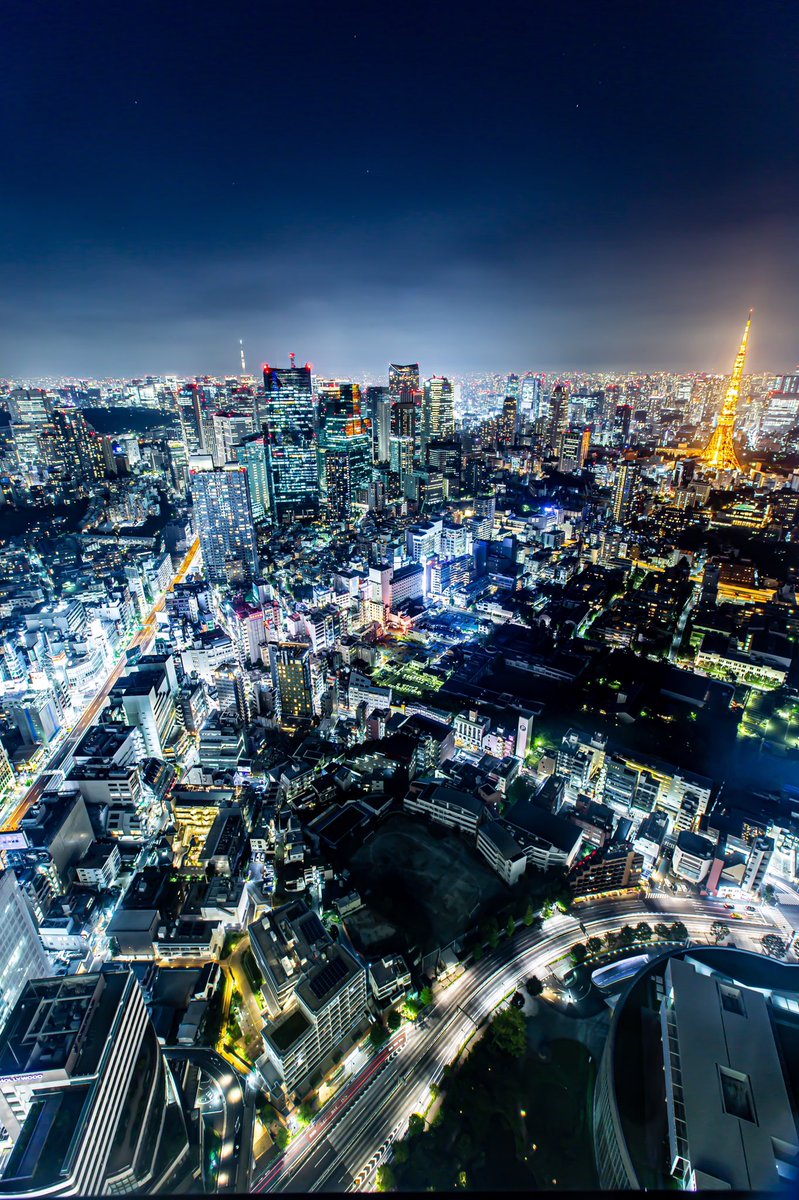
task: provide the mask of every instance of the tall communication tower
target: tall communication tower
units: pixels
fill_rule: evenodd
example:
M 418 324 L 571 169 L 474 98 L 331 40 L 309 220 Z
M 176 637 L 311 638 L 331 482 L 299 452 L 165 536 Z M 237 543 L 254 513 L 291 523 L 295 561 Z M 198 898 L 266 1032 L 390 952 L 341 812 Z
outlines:
M 243 343 L 243 339 L 240 339 L 240 353 L 242 375 L 246 375 L 246 366 L 244 348 Z
M 735 361 L 733 370 L 717 425 L 701 457 L 701 461 L 706 468 L 718 470 L 742 470 L 734 444 L 734 430 L 737 406 L 740 394 L 752 317 L 751 309 Z

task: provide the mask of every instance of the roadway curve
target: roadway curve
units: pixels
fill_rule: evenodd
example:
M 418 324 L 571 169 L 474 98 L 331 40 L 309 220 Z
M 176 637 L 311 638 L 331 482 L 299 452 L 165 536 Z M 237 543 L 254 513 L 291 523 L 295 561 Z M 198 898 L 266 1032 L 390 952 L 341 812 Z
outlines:
M 12 831 L 18 828 L 23 818 L 39 799 L 44 789 L 46 776 L 64 765 L 77 747 L 80 740 L 99 715 L 111 690 L 128 665 L 124 652 L 97 693 L 87 706 L 66 737 L 42 768 L 37 779 L 3 825 L 3 831 Z M 157 614 L 164 606 L 166 596 L 176 583 L 182 582 L 191 568 L 200 550 L 199 539 L 195 539 L 167 590 L 161 595 L 150 611 L 140 630 L 127 643 L 125 651 L 144 644 L 154 635 Z
M 480 1026 L 502 1000 L 533 974 L 541 975 L 578 940 L 620 929 L 623 925 L 638 920 L 684 922 L 693 940 L 708 938 L 713 920 L 730 918 L 721 903 L 665 899 L 660 902 L 635 898 L 580 906 L 578 916 L 554 914 L 541 929 L 524 929 L 462 974 L 453 984 L 442 990 L 420 1024 L 406 1026 L 392 1040 L 293 1142 L 284 1156 L 254 1179 L 252 1191 L 341 1191 L 370 1189 L 376 1169 L 394 1139 L 404 1132 L 411 1113 L 426 1108 L 431 1084 L 440 1080 L 445 1066 L 453 1061 L 472 1032 Z M 728 922 L 738 939 L 760 939 L 766 928 L 762 920 L 748 919 Z

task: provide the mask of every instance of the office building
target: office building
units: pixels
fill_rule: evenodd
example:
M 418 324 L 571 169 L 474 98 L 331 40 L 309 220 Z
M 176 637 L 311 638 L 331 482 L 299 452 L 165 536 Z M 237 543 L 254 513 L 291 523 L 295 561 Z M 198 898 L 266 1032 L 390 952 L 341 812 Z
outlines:
M 269 515 L 269 485 L 267 467 L 266 441 L 262 434 L 247 436 L 235 449 L 235 461 L 246 469 L 248 479 L 253 519 L 256 523 L 262 521 Z
M 601 1187 L 607 1190 L 730 1190 L 734 1192 L 795 1194 L 799 1156 L 796 1102 L 791 1081 L 799 1002 L 794 968 L 737 949 L 697 946 L 648 963 L 628 985 L 615 1007 L 594 1091 L 594 1150 Z
M 366 387 L 366 411 L 371 423 L 373 451 L 373 461 L 377 464 L 385 464 L 389 462 L 390 453 L 389 448 L 389 441 L 391 429 L 391 397 L 388 387 L 380 385 Z
M 425 459 L 429 445 L 432 440 L 445 440 L 453 436 L 455 431 L 453 386 L 450 380 L 442 376 L 435 376 L 424 382 L 422 397 L 421 424 L 421 438 L 422 458 Z
M 135 976 L 128 970 L 108 970 L 96 974 L 29 981 L 12 1010 L 0 1039 L 0 1120 L 13 1144 L 0 1179 L 0 1193 L 19 1197 L 169 1192 L 176 1183 L 184 1187 L 193 1173 L 186 1125 L 173 1082 Z
M 302 519 L 312 519 L 318 514 L 320 502 L 320 477 L 318 457 L 318 433 L 310 364 L 303 367 L 277 368 L 266 364 L 264 368 L 265 397 L 262 411 L 267 453 L 267 470 L 272 517 L 279 525 Z
M 389 363 L 388 382 L 389 392 L 392 402 L 397 402 L 413 393 L 418 393 L 420 386 L 420 372 L 418 363 L 406 364 L 397 364 Z
M 222 467 L 214 467 L 207 456 L 193 458 L 190 463 L 190 484 L 195 513 L 195 526 L 200 540 L 206 574 L 210 581 L 220 583 L 233 579 L 252 579 L 258 574 L 258 559 L 248 472 L 246 465 L 229 463 Z
M 519 397 L 510 395 L 505 398 L 498 425 L 498 445 L 509 448 L 515 444 L 518 430 L 519 410 Z
M 213 460 L 216 467 L 221 467 L 237 461 L 237 448 L 244 442 L 246 438 L 254 433 L 252 415 L 234 411 L 218 411 L 212 415 Z
M 44 948 L 27 900 L 13 871 L 9 869 L 0 872 L 0 1030 L 29 979 L 50 976 L 52 971 L 49 958 Z
M 558 470 L 567 473 L 575 473 L 581 471 L 585 464 L 587 458 L 591 440 L 591 429 L 569 428 L 561 435 L 559 453 Z

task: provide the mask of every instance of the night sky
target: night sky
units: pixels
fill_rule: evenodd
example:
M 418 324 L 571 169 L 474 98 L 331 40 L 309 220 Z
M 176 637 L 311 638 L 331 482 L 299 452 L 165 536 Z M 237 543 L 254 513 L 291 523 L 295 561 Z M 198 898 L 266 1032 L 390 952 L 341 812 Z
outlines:
M 756 370 L 791 369 L 799 355 L 799 4 L 775 2 L 492 2 L 250 3 L 165 0 L 127 4 L 5 0 L 0 29 L 3 104 L 0 110 L 0 377 L 236 372 L 240 336 L 250 365 L 287 362 L 289 350 L 324 374 L 383 373 L 387 361 L 420 360 L 424 373 L 539 368 L 729 369 L 749 305 L 756 306 L 749 364 Z

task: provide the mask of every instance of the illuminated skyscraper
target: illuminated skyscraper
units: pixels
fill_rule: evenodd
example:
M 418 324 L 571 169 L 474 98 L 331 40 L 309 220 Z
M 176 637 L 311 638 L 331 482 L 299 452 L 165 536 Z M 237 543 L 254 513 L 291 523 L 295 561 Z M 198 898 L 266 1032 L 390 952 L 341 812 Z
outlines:
M 557 383 L 553 389 L 550 399 L 548 437 L 549 444 L 553 449 L 557 449 L 562 434 L 568 425 L 569 391 L 563 384 Z
M 371 422 L 373 453 L 373 461 L 380 464 L 387 463 L 390 457 L 389 441 L 391 430 L 391 400 L 388 387 L 380 385 L 366 387 L 366 409 Z
M 236 461 L 247 470 L 253 517 L 256 522 L 264 519 L 269 514 L 269 491 L 267 469 L 266 444 L 263 434 L 248 437 L 235 449 Z
M 622 526 L 628 523 L 632 515 L 640 478 L 640 468 L 637 462 L 631 461 L 623 461 L 619 466 L 615 487 L 613 501 L 613 516 L 616 524 Z
M 752 317 L 751 309 L 750 311 L 716 428 L 702 456 L 702 462 L 705 467 L 717 470 L 741 470 L 734 442 L 734 430 L 737 408 L 743 376 Z
M 219 467 L 236 460 L 236 449 L 247 437 L 255 432 L 252 415 L 235 411 L 218 411 L 212 415 L 213 456 L 215 465 Z
M 499 419 L 498 430 L 498 440 L 500 445 L 511 448 L 515 443 L 518 429 L 519 401 L 517 396 L 507 395 L 504 401 L 502 412 Z
M 269 651 L 272 682 L 275 699 L 276 714 L 281 723 L 291 725 L 300 720 L 310 719 L 314 713 L 311 665 L 311 646 L 307 643 L 284 642 L 279 644 L 270 644 Z
M 275 368 L 264 365 L 265 397 L 263 411 L 267 453 L 267 468 L 272 516 L 277 523 L 287 523 L 301 519 L 311 519 L 318 514 L 320 499 L 317 422 L 313 393 L 310 363 L 303 367 Z
M 190 484 L 195 512 L 195 525 L 200 541 L 207 576 L 213 582 L 226 582 L 231 572 L 251 579 L 258 574 L 258 559 L 247 466 L 239 464 L 228 464 L 221 468 L 214 468 L 209 456 L 199 456 L 190 460 Z
M 408 392 L 418 393 L 420 386 L 420 372 L 418 363 L 406 364 L 398 364 L 390 363 L 389 368 L 389 393 L 393 402 L 399 401 L 403 396 L 403 392 L 406 388 Z
M 445 440 L 453 435 L 455 430 L 453 389 L 450 380 L 442 376 L 435 376 L 424 382 L 422 398 L 421 443 L 423 459 L 431 440 Z
M 561 436 L 558 467 L 562 472 L 577 472 L 582 470 L 586 460 L 591 439 L 591 431 L 586 428 L 569 428 Z
M 532 420 L 534 421 L 542 415 L 543 405 L 543 388 L 546 376 L 527 374 L 521 382 L 521 387 L 520 391 L 522 408 L 529 411 Z

